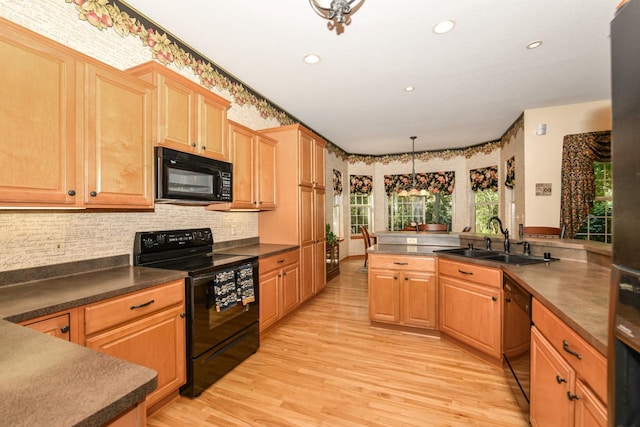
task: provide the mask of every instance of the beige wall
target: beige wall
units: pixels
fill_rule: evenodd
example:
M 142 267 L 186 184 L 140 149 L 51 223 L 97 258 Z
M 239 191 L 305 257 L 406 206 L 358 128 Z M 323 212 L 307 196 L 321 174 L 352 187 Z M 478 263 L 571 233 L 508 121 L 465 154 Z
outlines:
M 524 225 L 559 226 L 560 218 L 561 170 L 563 137 L 567 135 L 587 132 L 611 130 L 611 103 L 608 99 L 601 101 L 527 110 L 525 111 L 524 148 L 525 170 L 525 200 Z M 536 183 L 552 183 L 552 196 L 536 196 Z M 547 125 L 546 135 L 539 136 L 535 134 L 537 126 L 543 123 Z

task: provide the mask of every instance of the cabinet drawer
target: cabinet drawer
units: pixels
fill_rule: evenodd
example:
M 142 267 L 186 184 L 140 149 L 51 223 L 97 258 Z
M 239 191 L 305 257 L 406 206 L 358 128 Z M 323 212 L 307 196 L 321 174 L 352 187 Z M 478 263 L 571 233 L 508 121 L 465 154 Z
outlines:
M 439 274 L 454 277 L 462 280 L 469 281 L 497 288 L 502 288 L 502 273 L 500 269 L 493 268 L 467 263 L 462 263 L 445 259 L 439 259 L 438 264 Z
M 425 272 L 435 272 L 435 257 L 404 256 L 377 254 L 370 254 L 368 264 L 372 268 L 388 269 Z
M 264 258 L 260 258 L 259 263 L 259 270 L 261 274 L 269 271 L 278 269 L 282 267 L 293 263 L 298 262 L 299 252 L 298 250 L 293 250 L 282 253 Z
M 90 305 L 84 308 L 85 335 L 89 335 L 159 310 L 177 304 L 181 304 L 184 300 L 184 280 L 179 280 L 155 287 Z
M 606 405 L 607 394 L 607 359 L 596 350 L 548 309 L 534 298 L 532 306 L 533 314 L 533 322 L 536 326 L 554 347 L 568 362 L 577 371 L 577 376 L 583 378 Z M 580 358 L 574 355 L 569 351 L 579 354 Z

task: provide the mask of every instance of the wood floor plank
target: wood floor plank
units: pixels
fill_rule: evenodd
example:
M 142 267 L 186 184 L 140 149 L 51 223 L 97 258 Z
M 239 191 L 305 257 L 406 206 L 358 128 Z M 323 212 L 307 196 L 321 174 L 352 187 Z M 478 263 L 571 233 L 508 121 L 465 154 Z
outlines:
M 198 399 L 182 397 L 148 419 L 148 425 L 153 427 L 216 426 L 342 426 L 348 427 L 379 426 L 437 426 L 524 427 L 528 425 L 516 403 L 502 371 L 445 341 L 432 337 L 371 327 L 368 318 L 367 274 L 359 271 L 362 260 L 341 261 L 341 274 L 327 284 L 326 289 L 286 319 L 262 340 L 260 350 L 204 392 Z

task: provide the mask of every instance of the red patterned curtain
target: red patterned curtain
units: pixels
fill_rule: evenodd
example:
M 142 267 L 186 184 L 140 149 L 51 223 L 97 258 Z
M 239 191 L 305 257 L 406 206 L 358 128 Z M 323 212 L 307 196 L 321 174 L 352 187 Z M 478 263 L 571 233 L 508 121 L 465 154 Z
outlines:
M 455 184 L 455 171 L 448 171 L 446 172 L 420 173 L 415 173 L 415 181 L 417 190 L 426 190 L 434 194 L 452 194 Z M 385 191 L 387 196 L 391 196 L 394 192 L 398 193 L 404 190 L 408 190 L 412 187 L 413 179 L 411 174 L 400 174 L 398 175 L 384 175 L 384 181 Z
M 497 164 L 496 166 L 492 166 L 470 170 L 470 176 L 471 188 L 473 191 L 488 190 L 498 191 L 498 169 Z
M 594 161 L 606 162 L 611 160 L 611 131 L 606 131 L 566 135 L 563 142 L 561 198 L 561 222 L 566 225 L 566 238 L 573 238 L 582 225 L 589 214 L 595 197 Z
M 333 194 L 336 195 L 341 195 L 343 191 L 342 175 L 340 171 L 333 169 Z
M 372 192 L 372 176 L 364 175 L 350 175 L 350 195 L 370 195 Z

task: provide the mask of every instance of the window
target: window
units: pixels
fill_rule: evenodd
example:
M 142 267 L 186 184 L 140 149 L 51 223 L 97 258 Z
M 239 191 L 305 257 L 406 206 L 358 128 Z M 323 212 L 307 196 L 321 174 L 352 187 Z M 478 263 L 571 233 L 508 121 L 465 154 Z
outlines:
M 332 213 L 332 217 L 331 230 L 338 238 L 342 238 L 341 213 L 341 203 L 342 195 L 333 195 Z
M 359 226 L 363 226 L 373 233 L 373 207 L 372 184 L 372 176 L 362 175 L 350 175 L 350 232 L 351 236 L 360 234 Z
M 498 179 L 497 172 L 497 166 L 491 166 L 482 168 L 471 170 L 470 175 L 472 195 L 472 213 L 475 225 L 475 233 L 495 233 L 492 229 L 487 228 L 487 223 L 492 216 L 497 216 L 499 211 Z
M 388 218 L 387 229 L 391 231 L 399 231 L 412 224 L 436 223 L 449 224 L 451 230 L 452 206 L 453 197 L 449 194 L 429 194 L 425 196 L 414 196 L 406 197 L 398 196 L 395 192 L 387 197 Z
M 613 187 L 611 162 L 596 162 L 594 164 L 595 190 L 595 197 L 591 211 L 581 227 L 576 233 L 575 238 L 609 243 L 612 243 L 612 213 L 613 208 L 612 203 Z
M 475 233 L 496 233 L 495 230 L 487 228 L 487 224 L 490 218 L 498 215 L 499 207 L 498 191 L 488 190 L 479 190 L 474 192 L 473 197 L 475 224 Z

